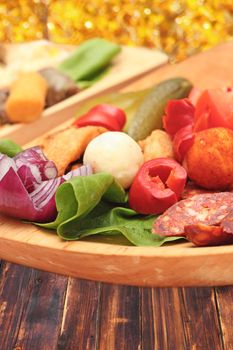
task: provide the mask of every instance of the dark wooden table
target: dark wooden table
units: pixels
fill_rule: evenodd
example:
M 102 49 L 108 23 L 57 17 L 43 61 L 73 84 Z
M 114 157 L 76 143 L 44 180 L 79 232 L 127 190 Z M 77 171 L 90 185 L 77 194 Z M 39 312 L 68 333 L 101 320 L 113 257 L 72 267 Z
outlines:
M 0 350 L 90 350 L 94 349 L 107 350 L 149 350 L 153 349 L 164 350 L 168 349 L 175 350 L 204 350 L 233 349 L 233 287 L 197 288 L 148 288 L 113 285 L 70 278 L 9 263 L 2 261 L 0 273 Z

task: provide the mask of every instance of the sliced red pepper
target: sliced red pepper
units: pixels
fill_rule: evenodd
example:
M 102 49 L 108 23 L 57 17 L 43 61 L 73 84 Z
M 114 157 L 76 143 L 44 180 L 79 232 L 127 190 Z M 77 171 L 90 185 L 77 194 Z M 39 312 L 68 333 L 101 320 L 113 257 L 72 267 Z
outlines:
M 167 104 L 165 111 L 165 115 L 163 118 L 163 126 L 167 133 L 172 137 L 183 127 L 193 123 L 194 119 L 194 115 L 195 109 L 193 105 L 189 100 L 188 98 L 183 98 L 185 99 L 175 100 L 170 100 Z
M 172 205 L 177 202 L 181 195 L 185 186 L 187 175 L 186 170 L 178 163 L 175 160 L 166 158 L 158 158 L 145 162 L 139 170 L 131 186 L 129 193 L 129 201 L 130 207 L 139 213 L 144 214 L 159 214 L 163 212 Z
M 73 126 L 82 127 L 92 125 L 97 126 L 101 126 L 111 131 L 121 131 L 126 121 L 126 116 L 124 111 L 114 106 L 105 104 L 101 104 L 94 107 L 85 114 L 74 121 Z
M 190 124 L 180 129 L 175 135 L 173 139 L 173 148 L 175 157 L 177 161 L 182 162 L 187 152 L 192 145 L 194 141 L 195 136 L 193 132 L 193 126 Z
M 101 113 L 101 114 L 96 113 L 93 115 L 89 115 L 87 114 L 81 117 L 77 120 L 75 121 L 73 125 L 77 127 L 92 126 L 100 126 L 105 128 L 111 131 L 121 131 L 121 129 L 116 119 L 114 119 L 105 114 Z
M 233 88 L 218 88 L 220 89 L 207 90 L 203 92 L 197 102 L 196 107 L 194 121 L 194 131 L 200 131 L 208 128 L 217 127 L 223 127 L 233 129 Z
M 123 128 L 126 122 L 126 116 L 125 112 L 121 109 L 115 106 L 108 104 L 99 104 L 97 105 L 91 109 L 92 114 L 93 113 L 97 112 L 106 114 L 116 119 L 117 120 L 120 127 Z

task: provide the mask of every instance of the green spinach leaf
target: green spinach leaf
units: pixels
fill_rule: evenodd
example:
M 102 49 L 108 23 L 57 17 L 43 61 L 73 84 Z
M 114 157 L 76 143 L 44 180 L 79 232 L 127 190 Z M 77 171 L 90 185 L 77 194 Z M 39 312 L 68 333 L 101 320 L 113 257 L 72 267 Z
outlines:
M 159 246 L 166 242 L 177 240 L 180 237 L 162 237 L 151 233 L 152 224 L 156 218 L 155 216 L 146 216 L 137 214 L 135 211 L 127 207 L 127 196 L 125 192 L 110 174 L 100 173 L 94 175 L 83 177 L 76 177 L 62 184 L 57 191 L 56 200 L 58 215 L 54 222 L 46 224 L 38 224 L 42 227 L 52 229 L 56 229 L 58 234 L 62 239 L 69 240 L 77 240 L 89 236 L 98 234 L 105 235 L 114 235 L 118 236 L 120 234 L 127 238 L 133 244 L 139 246 Z

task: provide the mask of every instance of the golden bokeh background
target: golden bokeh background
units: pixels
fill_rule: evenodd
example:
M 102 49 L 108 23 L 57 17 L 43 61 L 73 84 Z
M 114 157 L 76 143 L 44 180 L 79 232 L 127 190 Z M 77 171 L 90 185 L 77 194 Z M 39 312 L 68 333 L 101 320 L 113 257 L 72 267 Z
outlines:
M 96 36 L 105 38 L 121 44 L 133 45 L 159 48 L 169 54 L 172 60 L 179 61 L 190 55 L 214 46 L 219 43 L 224 42 L 233 38 L 233 0 L 150 0 L 47 0 L 0 0 L 0 42 L 19 42 L 45 38 L 58 43 L 78 44 L 88 39 Z

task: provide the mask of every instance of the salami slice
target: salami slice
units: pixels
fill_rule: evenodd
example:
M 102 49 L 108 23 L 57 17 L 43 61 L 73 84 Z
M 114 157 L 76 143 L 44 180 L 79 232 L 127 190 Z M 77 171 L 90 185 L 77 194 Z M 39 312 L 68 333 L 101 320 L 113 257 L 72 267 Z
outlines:
M 222 227 L 224 232 L 228 233 L 233 234 L 233 210 L 231 209 L 229 213 L 225 216 L 221 223 L 221 227 Z
M 178 202 L 165 211 L 154 223 L 152 230 L 152 232 L 163 236 L 186 236 L 185 230 L 185 226 L 198 224 L 209 225 L 220 225 L 224 217 L 228 215 L 233 207 L 233 192 L 219 192 L 217 193 L 208 193 L 196 195 L 191 198 L 185 199 Z M 233 225 L 232 221 L 231 225 Z
M 225 232 L 222 226 L 217 226 L 200 224 L 196 224 L 194 225 L 188 225 L 184 228 L 186 236 L 187 239 L 192 242 L 197 246 L 215 246 L 219 245 L 232 244 L 233 242 L 233 234 L 229 232 Z
M 189 181 L 186 185 L 181 197 L 182 197 L 182 199 L 192 198 L 194 195 L 208 193 L 216 193 L 216 191 L 209 190 L 202 188 L 194 183 L 194 182 Z

